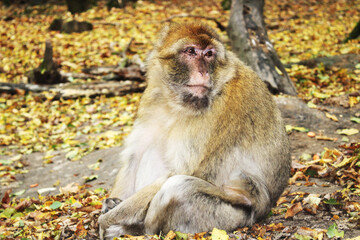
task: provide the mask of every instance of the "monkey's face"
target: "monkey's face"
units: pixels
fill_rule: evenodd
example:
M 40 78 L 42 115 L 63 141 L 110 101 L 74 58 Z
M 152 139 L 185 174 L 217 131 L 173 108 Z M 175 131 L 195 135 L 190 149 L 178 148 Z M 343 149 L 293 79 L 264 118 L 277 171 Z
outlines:
M 176 104 L 196 112 L 201 112 L 208 109 L 211 105 L 214 97 L 220 92 L 221 86 L 224 82 L 223 78 L 220 78 L 219 69 L 222 69 L 226 62 L 226 50 L 216 33 L 206 26 L 199 24 L 194 24 L 184 25 L 175 25 L 163 31 L 162 37 L 149 57 L 150 66 L 154 63 L 159 68 L 149 68 L 150 73 L 149 82 L 156 84 L 158 78 L 162 82 L 161 86 L 166 88 L 165 94 L 168 100 L 173 104 L 174 100 Z
M 212 75 L 217 53 L 215 47 L 211 45 L 204 46 L 197 44 L 185 44 L 170 61 L 171 61 L 170 68 L 168 68 L 168 81 L 171 89 L 178 97 L 183 105 L 197 110 L 201 110 L 207 108 L 211 101 L 211 94 L 213 87 L 213 79 Z

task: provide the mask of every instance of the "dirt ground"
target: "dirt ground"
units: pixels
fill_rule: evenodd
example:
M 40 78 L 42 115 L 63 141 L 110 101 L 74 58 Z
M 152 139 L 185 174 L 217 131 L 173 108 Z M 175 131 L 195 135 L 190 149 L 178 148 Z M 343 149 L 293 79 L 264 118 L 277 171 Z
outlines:
M 118 157 L 121 147 L 117 147 L 103 150 L 98 150 L 86 156 L 79 161 L 70 161 L 66 160 L 63 153 L 57 151 L 57 156 L 53 158 L 53 164 L 43 165 L 43 153 L 35 153 L 24 156 L 28 164 L 26 168 L 29 172 L 16 176 L 17 181 L 8 186 L 0 186 L 1 195 L 10 187 L 13 193 L 26 188 L 26 192 L 20 197 L 34 196 L 38 195 L 38 190 L 47 190 L 41 195 L 53 195 L 59 192 L 59 186 L 65 186 L 70 183 L 77 183 L 81 185 L 85 183 L 84 177 L 97 174 L 98 178 L 88 183 L 94 188 L 101 188 L 110 189 L 114 178 L 119 168 Z M 337 148 L 341 143 L 342 136 L 336 133 L 336 129 L 355 128 L 359 129 L 359 124 L 350 121 L 350 117 L 360 113 L 360 103 L 352 108 L 347 108 L 337 105 L 333 105 L 320 106 L 322 111 L 315 109 L 311 109 L 303 102 L 299 99 L 294 97 L 276 97 L 276 101 L 281 111 L 286 124 L 294 126 L 308 128 L 317 134 L 321 133 L 325 136 L 339 139 L 336 141 L 328 141 L 318 140 L 308 137 L 306 133 L 298 132 L 293 132 L 289 135 L 291 142 L 292 156 L 293 160 L 298 159 L 303 153 L 312 154 L 323 152 L 324 147 L 331 148 Z M 328 213 L 324 212 L 320 214 L 312 215 L 301 213 L 290 219 L 285 219 L 279 216 L 274 216 L 267 219 L 266 222 L 282 222 L 287 226 L 291 227 L 302 226 L 326 229 L 329 225 L 329 221 L 334 213 L 329 209 Z M 320 194 L 334 192 L 341 188 L 330 183 L 324 184 L 328 187 L 322 187 L 324 179 L 314 179 L 315 185 L 309 186 L 298 186 L 292 185 L 288 187 L 287 191 L 292 192 L 301 191 Z M 360 230 L 352 229 L 348 226 L 340 226 L 338 223 L 339 228 L 345 230 L 345 236 L 348 237 L 360 236 Z M 336 115 L 340 121 L 334 122 L 325 116 L 325 112 Z M 92 170 L 86 166 L 100 161 L 100 170 Z M 348 137 L 351 142 L 360 142 L 360 133 Z M 33 184 L 40 184 L 34 188 L 28 187 Z M 52 186 L 57 182 L 61 182 L 57 187 Z M 280 234 L 279 238 L 287 237 Z

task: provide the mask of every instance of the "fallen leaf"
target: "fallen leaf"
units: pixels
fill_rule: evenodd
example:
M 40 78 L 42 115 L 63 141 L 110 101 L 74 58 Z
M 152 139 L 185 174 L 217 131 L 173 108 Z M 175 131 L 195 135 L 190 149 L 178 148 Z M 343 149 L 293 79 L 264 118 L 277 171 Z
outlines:
M 299 179 L 305 179 L 307 178 L 303 172 L 299 171 L 297 171 L 289 180 L 289 185 L 291 185 L 295 184 L 295 182 Z
M 327 113 L 325 113 L 325 116 L 330 119 L 336 122 L 338 122 L 338 118 L 334 115 Z
M 358 159 L 357 157 L 352 157 L 350 158 L 344 157 L 344 159 L 339 163 L 333 165 L 334 167 L 339 168 L 340 168 L 349 164 Z
M 289 201 L 285 198 L 287 197 L 282 197 L 284 196 L 280 197 L 277 201 L 276 205 L 278 206 L 286 202 L 287 202 Z
M 290 206 L 287 210 L 287 211 L 285 215 L 285 219 L 295 216 L 295 215 L 303 210 L 302 205 L 300 202 L 298 202 Z
M 349 99 L 349 103 L 350 107 L 352 107 L 359 103 L 359 101 L 357 97 L 350 96 Z
M 174 231 L 170 230 L 165 237 L 164 240 L 171 240 L 175 238 L 176 237 L 176 233 Z
M 60 187 L 60 192 L 64 194 L 75 193 L 79 192 L 79 185 L 76 183 L 70 183 L 64 187 Z
M 303 203 L 305 204 L 316 205 L 316 206 L 320 204 L 321 200 L 321 199 L 318 194 L 309 194 L 305 199 L 304 197 Z
M 228 240 L 229 238 L 229 237 L 225 230 L 221 230 L 216 228 L 213 228 L 211 238 L 213 240 Z
M 307 105 L 308 107 L 314 109 L 318 108 L 317 107 L 317 105 L 310 101 L 307 103 Z
M 176 236 L 176 240 L 187 240 L 188 238 L 188 234 L 179 232 L 178 230 L 176 233 L 175 231 Z
M 58 201 L 53 202 L 50 206 L 50 208 L 54 210 L 61 207 L 62 205 L 62 203 Z
M 83 177 L 85 180 L 85 182 L 88 182 L 98 179 L 98 175 L 93 175 L 89 176 L 85 176 Z
M 360 124 L 360 118 L 356 117 L 351 117 L 350 120 L 352 121 Z
M 332 205 L 341 205 L 341 203 L 339 203 L 336 199 L 332 198 L 331 198 L 327 200 L 326 199 L 323 201 L 325 204 Z
M 21 202 L 15 207 L 16 211 L 20 212 L 24 210 L 24 209 L 29 207 L 30 205 L 31 207 L 32 201 L 29 199 L 25 199 L 25 200 Z
M 53 187 L 48 187 L 50 188 L 46 188 L 38 189 L 37 191 L 39 195 L 41 195 L 46 192 L 56 191 L 55 190 L 57 189 Z
M 350 136 L 348 135 L 353 135 L 359 133 L 359 130 L 357 129 L 352 128 L 350 129 L 340 129 L 336 131 L 338 134 L 346 135 Z
M 327 233 L 326 233 L 329 238 L 338 237 L 343 238 L 344 236 L 344 231 L 338 231 L 336 223 L 334 223 L 334 224 L 330 226 L 327 230 Z
M 2 212 L 0 214 L 0 218 L 9 218 L 17 211 L 13 208 L 7 208 Z
M 8 189 L 4 194 L 4 195 L 2 199 L 2 203 L 5 204 L 9 204 L 10 202 L 10 197 L 11 189 Z
M 333 142 L 337 141 L 337 138 L 335 138 L 324 136 L 316 136 L 315 138 L 318 140 L 331 141 L 335 141 Z
M 26 190 L 24 189 L 22 190 L 21 190 L 15 193 L 11 193 L 10 196 L 11 197 L 15 196 L 19 196 L 25 193 Z
M 310 130 L 304 127 L 298 127 L 290 125 L 286 125 L 285 128 L 286 128 L 286 132 L 289 133 L 293 131 L 294 130 L 300 132 L 307 132 Z

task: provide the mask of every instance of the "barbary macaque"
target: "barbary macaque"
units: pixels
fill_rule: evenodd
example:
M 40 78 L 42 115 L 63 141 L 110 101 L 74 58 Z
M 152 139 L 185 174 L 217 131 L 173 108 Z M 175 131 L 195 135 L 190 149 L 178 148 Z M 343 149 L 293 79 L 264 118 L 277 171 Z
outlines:
M 102 214 L 99 218 L 100 235 L 108 240 L 125 234 L 134 235 L 165 233 L 172 230 L 188 233 L 211 231 L 214 227 L 230 231 L 242 226 L 250 225 L 267 215 L 285 188 L 289 177 L 290 163 L 289 144 L 280 113 L 265 85 L 253 71 L 243 63 L 231 52 L 226 50 L 218 35 L 206 25 L 195 23 L 173 24 L 164 28 L 148 59 L 147 70 L 147 87 L 142 97 L 133 130 L 126 140 L 121 156 L 121 167 L 109 198 L 104 201 Z

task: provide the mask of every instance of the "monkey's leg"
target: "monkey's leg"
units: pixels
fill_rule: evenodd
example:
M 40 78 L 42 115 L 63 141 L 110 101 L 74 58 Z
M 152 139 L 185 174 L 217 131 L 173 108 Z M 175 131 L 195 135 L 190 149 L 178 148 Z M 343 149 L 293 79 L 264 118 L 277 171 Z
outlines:
M 176 175 L 171 177 L 164 183 L 159 191 L 152 200 L 145 219 L 145 232 L 148 234 L 153 234 L 161 232 L 166 233 L 170 230 L 179 231 L 189 233 L 194 233 L 211 230 L 215 227 L 226 230 L 232 230 L 239 226 L 248 225 L 254 223 L 254 213 L 249 199 L 245 195 L 239 194 L 236 199 L 237 203 L 231 203 L 231 198 L 235 199 L 234 195 L 229 197 L 228 193 L 220 188 L 199 178 L 183 175 Z
M 144 220 L 150 203 L 152 199 L 161 187 L 166 178 L 159 179 L 154 183 L 145 187 L 138 192 L 133 195 L 129 198 L 121 202 L 112 209 L 105 213 L 101 215 L 98 220 L 100 227 L 100 238 L 111 239 L 118 237 L 125 234 L 134 235 L 142 235 L 144 232 Z M 113 201 L 111 198 L 111 202 Z

